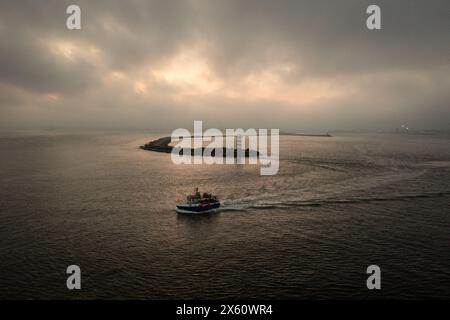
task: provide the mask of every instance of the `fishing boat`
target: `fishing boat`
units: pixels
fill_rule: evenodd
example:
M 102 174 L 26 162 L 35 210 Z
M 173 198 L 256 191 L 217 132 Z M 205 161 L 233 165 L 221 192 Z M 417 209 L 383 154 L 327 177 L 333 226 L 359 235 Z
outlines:
M 205 193 L 201 194 L 196 187 L 194 194 L 186 196 L 186 202 L 181 204 L 176 204 L 176 212 L 184 214 L 190 214 L 192 215 L 208 213 L 216 211 L 220 206 L 220 202 L 217 197 L 209 193 Z

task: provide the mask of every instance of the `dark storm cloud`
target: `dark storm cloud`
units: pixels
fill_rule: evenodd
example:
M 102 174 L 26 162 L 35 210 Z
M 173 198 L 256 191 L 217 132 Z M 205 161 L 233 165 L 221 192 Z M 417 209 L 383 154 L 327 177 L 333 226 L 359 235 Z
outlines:
M 89 61 L 80 60 L 74 63 L 68 64 L 63 61 L 56 60 L 48 53 L 48 49 L 33 36 L 26 34 L 22 34 L 18 37 L 6 37 L 5 34 L 0 34 L 0 40 L 4 44 L 0 49 L 0 59 L 2 63 L 0 70 L 0 81 L 20 86 L 32 90 L 40 92 L 57 92 L 77 94 L 81 92 L 86 88 L 93 85 L 96 77 L 95 70 L 95 66 Z
M 187 27 L 183 20 L 187 2 L 165 1 L 158 2 L 138 1 L 5 1 L 0 4 L 2 25 L 0 32 L 2 43 L 0 54 L 2 65 L 0 76 L 4 81 L 15 83 L 40 91 L 69 91 L 78 92 L 85 87 L 92 86 L 95 80 L 98 67 L 91 61 L 83 60 L 68 64 L 64 61 L 57 61 L 49 53 L 44 41 L 58 38 L 96 45 L 106 53 L 105 58 L 111 68 L 120 69 L 139 64 L 148 60 L 157 60 L 176 49 Z M 82 32 L 77 33 L 66 29 L 65 25 L 67 5 L 78 3 L 82 9 L 83 27 Z
M 253 68 L 263 68 L 267 60 L 273 59 L 272 52 L 278 52 L 283 59 L 296 63 L 300 74 L 315 75 L 360 72 L 390 68 L 427 68 L 447 63 L 450 50 L 448 13 L 450 9 L 449 1 L 364 1 L 359 0 L 337 1 L 260 1 L 236 1 L 207 1 L 202 8 L 202 16 L 205 20 L 205 33 L 214 41 L 220 65 L 225 67 L 236 66 L 236 71 L 246 67 Z M 375 32 L 365 29 L 366 9 L 372 3 L 378 3 L 382 9 L 383 30 Z
M 389 128 L 407 120 L 417 127 L 448 128 L 450 121 L 449 105 L 450 35 L 449 21 L 450 1 L 368 1 L 364 0 L 328 1 L 211 0 L 129 1 L 10 1 L 0 2 L 0 108 L 2 125 L 43 126 L 146 127 L 162 129 L 188 125 L 191 120 L 201 118 L 216 126 L 274 126 L 292 130 L 327 130 L 335 128 Z M 70 31 L 65 28 L 66 8 L 70 4 L 79 4 L 82 9 L 82 31 Z M 370 31 L 365 27 L 366 9 L 369 4 L 378 4 L 382 10 L 382 30 Z

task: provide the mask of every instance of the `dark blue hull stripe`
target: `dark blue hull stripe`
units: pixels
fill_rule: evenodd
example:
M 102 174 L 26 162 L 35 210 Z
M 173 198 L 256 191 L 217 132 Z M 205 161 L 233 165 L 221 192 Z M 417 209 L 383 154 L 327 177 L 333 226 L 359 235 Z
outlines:
M 212 204 L 200 206 L 189 206 L 177 205 L 177 208 L 181 210 L 195 212 L 200 212 L 207 211 L 213 209 L 219 208 L 220 207 L 220 203 L 214 203 L 216 204 Z

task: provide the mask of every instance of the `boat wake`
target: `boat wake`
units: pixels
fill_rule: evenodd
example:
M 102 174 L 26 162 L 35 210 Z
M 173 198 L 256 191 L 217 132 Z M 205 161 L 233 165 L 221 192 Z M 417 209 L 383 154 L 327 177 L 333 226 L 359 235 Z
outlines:
M 223 207 L 219 208 L 219 212 L 237 212 L 257 210 L 292 209 L 290 208 L 307 207 L 314 207 L 331 205 L 350 204 L 378 202 L 393 201 L 407 201 L 412 199 L 450 197 L 450 190 L 448 191 L 419 193 L 413 194 L 403 194 L 387 196 L 355 197 L 339 199 L 335 198 L 302 200 L 300 199 L 288 199 L 277 201 L 264 201 L 266 200 L 255 201 L 253 204 L 249 203 L 243 199 L 227 200 L 223 200 Z

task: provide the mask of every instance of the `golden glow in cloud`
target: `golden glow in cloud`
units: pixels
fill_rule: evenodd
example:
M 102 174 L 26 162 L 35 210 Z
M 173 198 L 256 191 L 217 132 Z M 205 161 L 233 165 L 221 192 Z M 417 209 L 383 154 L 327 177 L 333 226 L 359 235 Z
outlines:
M 180 102 L 186 102 L 194 96 L 224 98 L 246 101 L 266 101 L 280 102 L 298 107 L 329 99 L 338 98 L 352 93 L 350 89 L 331 81 L 323 79 L 305 79 L 295 81 L 295 77 L 288 77 L 295 69 L 295 65 L 286 64 L 277 64 L 269 65 L 259 71 L 243 75 L 230 79 L 223 77 L 208 64 L 207 53 L 201 46 L 197 45 L 190 48 L 184 48 L 161 64 L 156 66 L 152 65 L 137 70 L 119 71 L 104 70 L 105 84 L 121 83 L 121 87 L 134 93 L 143 95 L 152 94 L 152 88 L 164 86 L 171 89 L 168 97 Z M 95 63 L 96 67 L 104 66 L 105 62 L 101 51 L 93 45 L 60 40 L 49 41 L 50 51 L 57 57 L 69 63 L 82 59 Z
M 260 100 L 267 101 L 282 102 L 293 105 L 310 104 L 322 100 L 344 96 L 350 91 L 330 81 L 313 79 L 296 82 L 287 77 L 293 70 L 295 66 L 287 64 L 269 66 L 258 72 L 231 79 L 222 78 L 217 72 L 210 67 L 201 50 L 197 49 L 184 49 L 163 65 L 156 68 L 150 68 L 153 80 L 173 87 L 177 93 L 177 100 L 183 101 L 183 97 L 187 99 L 192 96 L 215 96 L 247 101 L 256 101 Z
M 84 60 L 97 65 L 100 66 L 104 65 L 105 61 L 104 56 L 99 48 L 94 45 L 90 44 L 82 43 L 74 41 L 62 40 L 57 39 L 49 41 L 46 44 L 53 55 L 58 58 L 63 58 L 67 62 L 74 62 L 80 60 Z
M 199 50 L 193 49 L 185 49 L 173 57 L 169 62 L 157 69 L 152 69 L 150 72 L 156 81 L 163 82 L 178 89 L 181 95 L 205 95 L 217 93 L 223 85 L 222 81 L 210 68 Z

